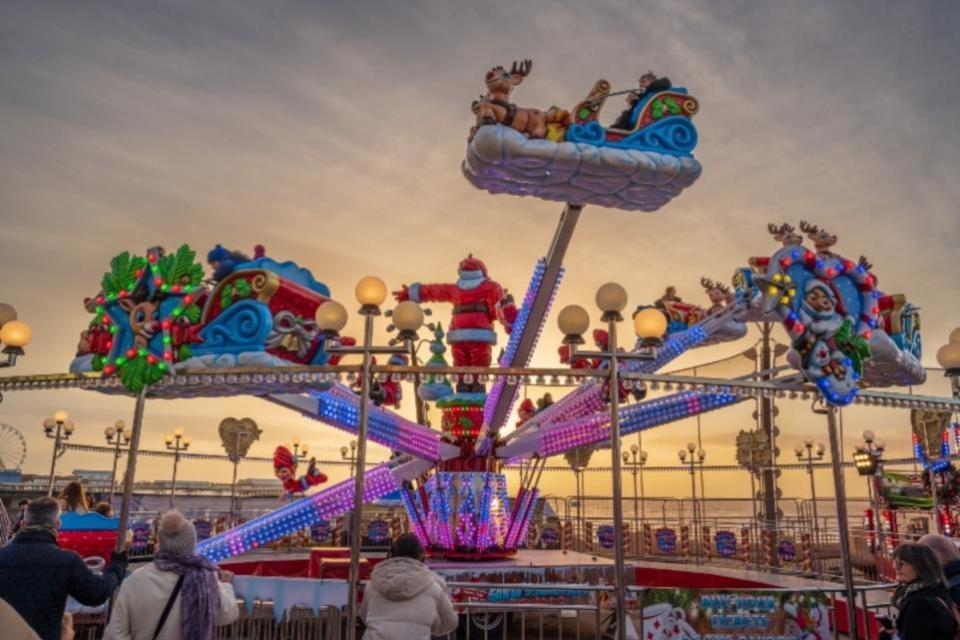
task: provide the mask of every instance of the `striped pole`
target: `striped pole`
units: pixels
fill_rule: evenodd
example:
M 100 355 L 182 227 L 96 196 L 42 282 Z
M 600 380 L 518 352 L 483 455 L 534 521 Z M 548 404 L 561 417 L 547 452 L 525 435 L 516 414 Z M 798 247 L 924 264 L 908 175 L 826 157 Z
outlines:
M 688 525 L 680 525 L 680 555 L 685 556 L 690 556 L 690 534 Z
M 801 539 L 802 568 L 804 572 L 813 572 L 812 547 L 812 541 L 811 536 L 807 531 L 801 534 L 800 541 Z
M 711 530 L 709 526 L 704 526 L 702 529 L 702 537 L 701 546 L 703 555 L 706 560 L 711 560 L 712 550 Z
M 750 537 L 750 530 L 747 526 L 741 529 L 741 539 L 740 556 L 742 561 L 745 565 L 749 565 L 750 561 L 750 546 L 751 542 Z
M 593 524 L 591 521 L 587 521 L 584 526 L 585 544 L 585 551 L 588 553 L 594 553 L 594 543 Z
M 574 549 L 574 545 L 573 526 L 572 521 L 568 520 L 563 523 L 562 530 L 562 547 L 564 552 L 568 552 Z
M 623 547 L 625 555 L 629 555 L 633 553 L 633 546 L 632 542 L 630 524 L 625 522 L 623 525 Z
M 643 527 L 642 538 L 642 544 L 643 554 L 646 556 L 653 555 L 654 549 L 654 537 L 652 525 L 644 523 Z
M 338 517 L 334 520 L 334 524 L 331 533 L 331 546 L 338 547 L 342 545 L 343 517 Z

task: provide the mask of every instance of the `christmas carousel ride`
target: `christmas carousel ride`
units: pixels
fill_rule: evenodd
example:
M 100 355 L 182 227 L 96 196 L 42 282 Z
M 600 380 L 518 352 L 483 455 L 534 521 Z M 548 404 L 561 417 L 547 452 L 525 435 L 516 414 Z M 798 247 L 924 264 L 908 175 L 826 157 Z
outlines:
M 531 70 L 526 64 L 494 69 L 487 75 L 488 96 L 477 104 L 478 126 L 472 131 L 463 172 L 474 186 L 494 192 L 522 193 L 567 203 L 546 257 L 537 260 L 523 297 L 514 302 L 480 259 L 470 254 L 458 264 L 453 282 L 406 284 L 394 293 L 399 304 L 452 304 L 449 325 L 432 324 L 431 360 L 424 364 L 374 366 L 375 385 L 394 385 L 367 407 L 367 438 L 388 448 L 394 455 L 363 473 L 363 499 L 368 502 L 399 491 L 412 529 L 434 556 L 476 559 L 510 556 L 524 543 L 539 495 L 538 479 L 547 458 L 588 446 L 611 443 L 610 394 L 601 363 L 587 362 L 568 352 L 567 365 L 587 371 L 572 391 L 535 414 L 525 409 L 521 426 L 503 433 L 527 374 L 510 372 L 526 371 L 563 275 L 563 259 L 584 203 L 649 211 L 664 205 L 699 176 L 700 165 L 689 155 L 697 139 L 689 119 L 697 110 L 696 101 L 657 78 L 646 77 L 628 113 L 600 135 L 595 120 L 609 87 L 602 82 L 572 115 L 517 109 L 502 96 Z M 357 370 L 338 364 L 334 348 L 350 341 L 321 326 L 320 318 L 341 305 L 329 305 L 331 292 L 304 267 L 268 258 L 259 246 L 252 258 L 217 246 L 206 257 L 214 275 L 207 281 L 193 251 L 186 245 L 171 253 L 155 246 L 142 257 L 124 253 L 113 259 L 98 294 L 85 302 L 94 319 L 83 334 L 71 370 L 105 378 L 98 391 L 168 397 L 249 393 L 355 435 L 361 424 L 361 399 L 342 376 Z M 812 225 L 800 224 L 814 245 L 809 250 L 788 224 L 772 229 L 783 247 L 735 271 L 730 287 L 704 278 L 709 306 L 685 304 L 670 290 L 651 307 L 663 324 L 662 338 L 630 350 L 641 356 L 621 363 L 622 381 L 639 401 L 619 409 L 621 436 L 753 399 L 754 394 L 721 382 L 644 399 L 643 376 L 655 374 L 687 350 L 742 337 L 750 320 L 779 321 L 790 335 L 793 371 L 773 381 L 791 392 L 808 392 L 804 381 L 813 383 L 824 401 L 837 406 L 854 401 L 859 387 L 922 382 L 918 315 L 902 296 L 883 296 L 865 258 L 855 263 L 830 252 L 837 238 Z M 199 544 L 198 552 L 215 561 L 245 553 L 277 539 L 353 510 L 355 479 L 327 486 L 297 480 L 289 469 L 290 484 L 315 491 Z M 419 387 L 415 402 L 433 403 L 441 417 L 439 430 L 388 409 L 399 402 L 399 384 L 414 375 Z M 517 459 L 531 462 L 511 500 L 502 467 Z M 220 371 L 212 387 L 194 388 L 184 382 L 192 371 Z M 498 330 L 508 335 L 494 365 Z

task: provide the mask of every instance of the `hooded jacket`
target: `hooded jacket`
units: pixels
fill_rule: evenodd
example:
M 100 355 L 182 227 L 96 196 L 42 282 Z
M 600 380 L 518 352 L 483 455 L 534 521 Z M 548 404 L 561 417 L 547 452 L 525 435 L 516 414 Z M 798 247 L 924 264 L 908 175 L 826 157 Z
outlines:
M 458 624 L 458 618 L 448 594 L 445 581 L 420 561 L 404 557 L 388 559 L 378 564 L 373 571 L 360 610 L 360 615 L 367 625 L 363 640 L 429 640 L 431 635 L 443 635 L 454 631 Z

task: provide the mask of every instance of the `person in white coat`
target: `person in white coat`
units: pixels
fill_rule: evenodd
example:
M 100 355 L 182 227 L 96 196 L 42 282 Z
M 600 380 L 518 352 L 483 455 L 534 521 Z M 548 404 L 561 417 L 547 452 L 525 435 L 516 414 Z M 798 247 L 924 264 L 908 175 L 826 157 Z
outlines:
M 158 549 L 153 562 L 135 571 L 125 579 L 115 598 L 114 608 L 104 636 L 104 640 L 212 640 L 215 626 L 228 624 L 236 620 L 239 614 L 235 593 L 230 582 L 232 575 L 218 570 L 216 566 L 194 553 L 197 539 L 195 526 L 177 511 L 169 511 L 161 517 L 157 531 Z
M 424 550 L 414 534 L 402 534 L 393 544 L 388 558 L 377 565 L 372 572 L 359 613 L 367 627 L 362 640 L 430 640 L 431 635 L 443 635 L 455 631 L 458 625 L 458 618 L 447 590 L 446 581 L 423 564 Z

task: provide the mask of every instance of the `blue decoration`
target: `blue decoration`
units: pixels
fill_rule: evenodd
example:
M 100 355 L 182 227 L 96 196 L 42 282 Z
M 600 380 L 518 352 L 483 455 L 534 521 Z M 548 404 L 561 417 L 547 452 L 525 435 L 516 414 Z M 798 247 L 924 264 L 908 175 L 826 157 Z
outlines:
M 262 303 L 250 299 L 239 301 L 231 305 L 202 329 L 199 334 L 203 342 L 193 347 L 193 355 L 198 356 L 207 354 L 236 353 L 264 350 L 264 343 L 272 327 L 272 317 L 268 307 Z

